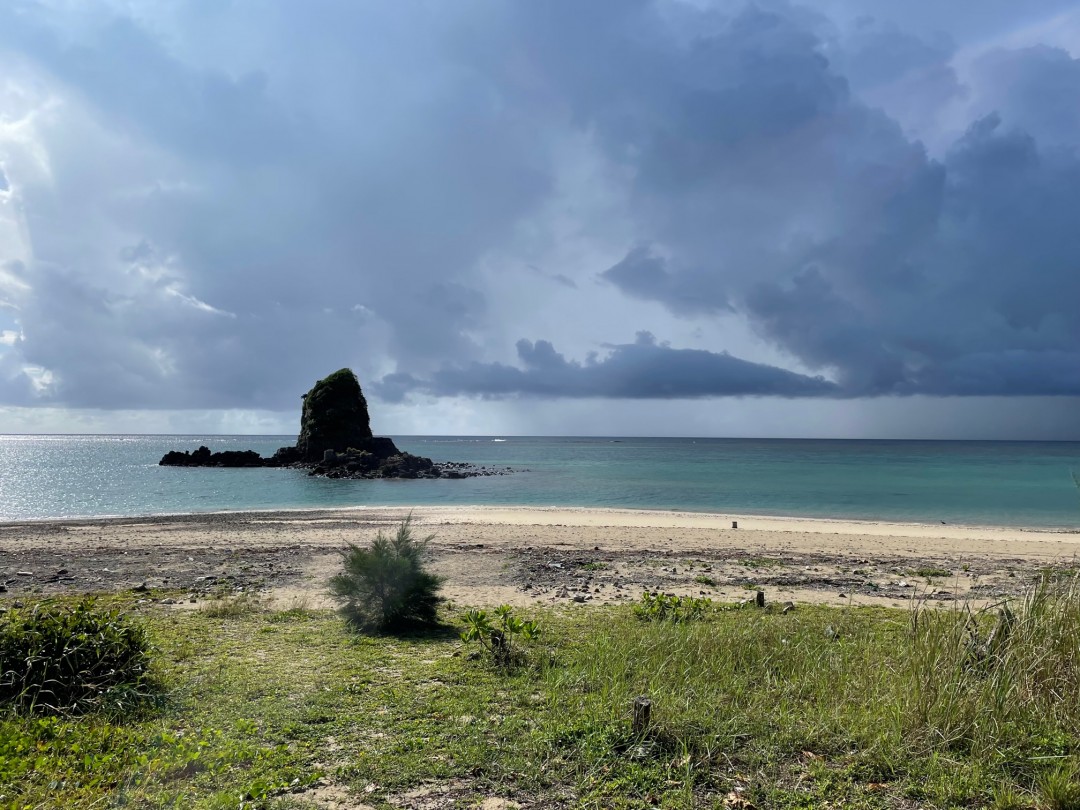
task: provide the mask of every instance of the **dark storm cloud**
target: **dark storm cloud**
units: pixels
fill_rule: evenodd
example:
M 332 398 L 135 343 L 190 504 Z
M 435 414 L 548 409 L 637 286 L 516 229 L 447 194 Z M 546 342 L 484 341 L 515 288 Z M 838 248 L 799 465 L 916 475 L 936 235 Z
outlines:
M 843 233 L 799 256 L 790 280 L 765 280 L 747 289 L 744 304 L 762 330 L 812 366 L 837 368 L 841 383 L 854 393 L 1012 394 L 1076 394 L 1078 379 L 1067 370 L 1080 368 L 1080 314 L 1071 303 L 1080 297 L 1080 240 L 1074 215 L 1080 204 L 1080 165 L 1072 154 L 1040 151 L 1035 141 L 1023 132 L 1006 130 L 996 115 L 976 123 L 939 166 L 931 164 L 882 210 L 876 231 L 859 240 Z
M 573 279 L 561 273 L 547 273 L 534 265 L 528 265 L 528 269 L 538 276 L 555 282 L 571 289 L 577 289 L 578 285 Z
M 0 190 L 19 226 L 0 230 L 0 259 L 16 270 L 0 274 L 0 345 L 0 401 L 100 407 L 290 407 L 319 370 L 351 365 L 391 400 L 416 390 L 442 395 L 668 398 L 717 396 L 1076 395 L 1080 364 L 1080 118 L 1080 62 L 1052 48 L 995 49 L 972 61 L 962 83 L 953 64 L 973 26 L 986 38 L 1067 7 L 1049 2 L 1022 16 L 1016 4 L 994 1 L 972 13 L 949 4 L 817 1 L 811 7 L 719 1 L 706 9 L 669 0 L 551 0 L 541 3 L 374 4 L 242 2 L 161 8 L 155 2 L 73 7 L 21 0 L 0 7 L 0 56 L 13 77 L 0 92 L 0 149 Z M 673 348 L 642 340 L 581 361 L 568 360 L 546 341 L 520 341 L 514 366 L 503 355 L 521 334 L 553 335 L 561 312 L 537 315 L 541 303 L 506 270 L 587 302 L 597 340 L 555 338 L 571 358 L 625 330 L 627 297 L 654 304 L 664 327 L 736 319 L 815 377 L 713 351 Z M 590 241 L 605 261 L 576 275 L 556 261 L 563 234 Z M 583 213 L 571 204 L 596 188 L 602 202 Z
M 924 39 L 893 24 L 867 18 L 858 19 L 847 36 L 829 41 L 826 49 L 832 69 L 845 77 L 854 94 L 869 106 L 880 108 L 897 121 L 910 137 L 929 140 L 936 147 L 944 138 L 941 129 L 954 105 L 962 103 L 970 93 L 960 80 L 953 65 L 956 49 L 954 39 L 939 30 Z
M 417 390 L 438 396 L 474 395 L 497 397 L 516 395 L 547 397 L 593 397 L 639 399 L 695 398 L 729 396 L 768 396 L 791 397 L 835 396 L 839 390 L 827 380 L 805 376 L 770 366 L 748 362 L 726 354 L 658 345 L 652 334 L 640 331 L 634 344 L 613 345 L 605 358 L 590 355 L 584 362 L 569 361 L 547 340 L 517 342 L 517 350 L 522 369 L 497 363 L 488 364 L 474 363 L 463 367 L 439 369 L 424 381 L 408 375 L 388 375 L 374 387 L 385 399 L 398 400 L 408 391 Z
M 1080 60 L 1074 59 L 1064 50 L 1041 45 L 1017 50 L 995 49 L 979 59 L 976 68 L 981 94 L 980 106 L 1000 113 L 1005 120 L 1031 134 L 1044 146 L 1077 149 L 1080 144 Z
M 939 37 L 942 32 L 952 32 L 956 37 L 962 36 L 975 43 L 1010 33 L 1016 29 L 1053 18 L 1060 13 L 1075 10 L 1075 0 L 1032 0 L 1023 4 L 1010 0 L 982 0 L 975 7 L 964 3 L 944 3 L 939 0 L 907 0 L 901 3 L 894 0 L 821 0 L 812 5 L 831 19 L 859 24 L 867 20 L 881 20 L 917 35 L 931 39 Z
M 55 370 L 55 383 L 36 392 L 39 401 L 94 407 L 291 407 L 319 369 L 352 365 L 367 378 L 389 358 L 407 368 L 425 370 L 447 356 L 467 359 L 478 352 L 472 335 L 488 323 L 486 293 L 477 287 L 470 270 L 481 254 L 500 245 L 516 219 L 545 196 L 548 186 L 545 145 L 525 111 L 506 110 L 480 77 L 456 67 L 441 45 L 449 23 L 418 11 L 357 10 L 335 3 L 243 5 L 187 9 L 194 50 L 221 31 L 257 65 L 233 71 L 201 64 L 199 52 L 184 60 L 185 45 L 103 4 L 68 28 L 62 15 L 30 1 L 0 9 L 0 48 L 65 101 L 56 114 L 39 116 L 43 151 L 51 160 L 49 182 L 24 182 L 19 190 L 37 250 L 25 288 L 0 292 L 16 306 L 25 340 L 7 363 Z M 134 268 L 128 258 L 139 245 L 150 245 L 156 260 Z M 227 63 L 233 43 L 210 54 Z
M 731 309 L 723 292 L 714 290 L 711 296 L 703 297 L 700 288 L 715 276 L 706 272 L 694 274 L 669 272 L 665 258 L 656 255 L 646 246 L 640 246 L 630 251 L 623 259 L 601 274 L 603 279 L 614 284 L 625 292 L 638 298 L 662 300 L 674 311 L 680 314 L 708 314 Z
M 1075 60 L 1045 53 L 1013 55 L 1024 67 L 1009 66 L 1015 87 L 1002 89 L 1012 103 L 973 124 L 940 162 L 932 159 L 890 119 L 860 101 L 820 52 L 820 42 L 783 15 L 750 8 L 685 47 L 669 49 L 651 59 L 652 80 L 634 91 L 632 104 L 589 97 L 592 124 L 604 134 L 613 159 L 634 166 L 637 233 L 646 241 L 602 275 L 629 295 L 660 301 L 674 313 L 733 308 L 749 316 L 758 331 L 809 366 L 833 376 L 848 394 L 1076 394 L 1078 384 L 1069 374 L 1080 358 L 1080 266 L 1080 166 L 1075 149 L 1048 148 L 1023 128 L 1027 123 L 1076 146 L 1071 117 L 1080 94 Z M 908 40 L 894 61 L 900 73 L 913 57 L 934 63 L 946 49 L 919 49 Z M 981 68 L 1002 70 L 1000 56 Z M 1022 92 L 1038 85 L 1044 93 Z

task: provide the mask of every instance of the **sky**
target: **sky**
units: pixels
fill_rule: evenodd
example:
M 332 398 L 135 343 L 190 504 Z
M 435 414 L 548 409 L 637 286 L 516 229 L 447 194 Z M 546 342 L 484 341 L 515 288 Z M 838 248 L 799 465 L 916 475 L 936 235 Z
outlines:
M 941 0 L 546 0 L 542 3 L 418 0 L 355 3 L 338 0 L 6 0 L 0 6 L 0 432 L 296 433 L 302 395 L 318 378 L 347 365 L 361 379 L 376 433 L 1062 439 L 1080 440 L 1080 10 L 1073 1 Z

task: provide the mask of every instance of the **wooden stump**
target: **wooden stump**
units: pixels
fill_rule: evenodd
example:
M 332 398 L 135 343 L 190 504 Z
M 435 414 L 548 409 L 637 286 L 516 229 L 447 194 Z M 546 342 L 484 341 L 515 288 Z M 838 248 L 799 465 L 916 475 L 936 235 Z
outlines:
M 644 696 L 640 696 L 634 699 L 633 708 L 633 734 L 639 737 L 644 736 L 648 730 L 651 720 L 651 700 Z
M 765 595 L 763 591 L 757 591 L 755 598 L 755 603 L 758 608 L 764 608 L 766 603 L 765 602 Z

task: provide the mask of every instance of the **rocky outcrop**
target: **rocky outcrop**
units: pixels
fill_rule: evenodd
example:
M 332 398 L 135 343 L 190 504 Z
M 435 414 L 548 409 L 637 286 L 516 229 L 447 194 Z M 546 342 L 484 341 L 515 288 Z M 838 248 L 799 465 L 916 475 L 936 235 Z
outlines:
M 350 369 L 343 368 L 318 381 L 304 396 L 300 432 L 296 446 L 300 459 L 309 462 L 320 462 L 327 451 L 343 452 L 350 448 L 371 452 L 368 442 L 373 438 L 367 404 L 356 376 Z
M 342 369 L 318 381 L 305 396 L 297 445 L 278 449 L 271 458 L 263 458 L 254 451 L 225 451 L 214 453 L 204 446 L 192 452 L 169 451 L 158 463 L 163 466 L 254 467 L 295 467 L 309 470 L 309 474 L 337 478 L 461 478 L 479 475 L 506 474 L 509 470 L 490 470 L 457 463 L 438 464 L 429 459 L 400 451 L 391 439 L 372 435 L 367 403 L 355 374 L 349 369 Z
M 370 452 L 362 450 L 352 450 L 341 454 L 328 450 L 321 463 L 312 468 L 309 474 L 337 478 L 438 478 L 443 476 L 443 468 L 430 459 L 401 452 L 382 458 Z
M 171 451 L 162 458 L 159 464 L 165 466 L 199 466 L 222 467 L 258 467 L 265 466 L 265 461 L 256 451 L 234 451 L 230 450 L 213 453 L 205 446 L 200 446 L 197 450 L 190 452 Z

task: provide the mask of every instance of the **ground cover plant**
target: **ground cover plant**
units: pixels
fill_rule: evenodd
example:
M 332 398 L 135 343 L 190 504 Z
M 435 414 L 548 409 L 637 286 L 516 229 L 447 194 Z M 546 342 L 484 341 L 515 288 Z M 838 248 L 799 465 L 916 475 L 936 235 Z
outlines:
M 538 638 L 541 633 L 539 625 L 535 620 L 527 620 L 517 615 L 511 606 L 503 604 L 497 607 L 491 614 L 482 609 L 471 609 L 462 616 L 463 629 L 459 635 L 465 643 L 475 642 L 494 663 L 505 667 L 524 663 L 526 659 L 523 644 Z
M 716 605 L 708 598 L 685 597 L 655 592 L 645 592 L 632 608 L 633 615 L 642 621 L 664 621 L 675 623 L 694 621 L 705 617 Z
M 71 604 L 44 601 L 29 607 L 7 609 L 0 617 L 0 705 L 37 714 L 80 714 L 96 711 L 122 713 L 137 710 L 153 698 L 157 690 L 151 667 L 149 645 L 142 627 L 131 621 L 115 608 L 100 607 L 90 598 Z
M 925 566 L 914 569 L 910 569 L 905 572 L 909 576 L 916 576 L 926 578 L 946 578 L 952 576 L 952 571 L 938 566 Z
M 863 808 L 1076 807 L 1080 717 L 1080 599 L 1074 581 L 1049 581 L 1012 609 L 1007 633 L 997 611 L 800 607 L 791 612 L 750 607 L 711 611 L 696 622 L 640 621 L 627 605 L 528 612 L 543 626 L 545 655 L 530 656 L 526 665 L 505 669 L 469 657 L 473 643 L 444 632 L 406 636 L 357 636 L 331 611 L 256 609 L 221 618 L 196 610 L 142 609 L 169 692 L 169 702 L 152 716 L 60 718 L 8 713 L 0 717 L 0 807 L 69 807 L 315 808 L 327 806 L 327 796 L 375 807 L 475 806 L 486 797 L 510 797 L 525 807 L 617 807 Z M 632 706 L 640 694 L 652 700 L 651 724 L 645 736 L 632 732 Z

